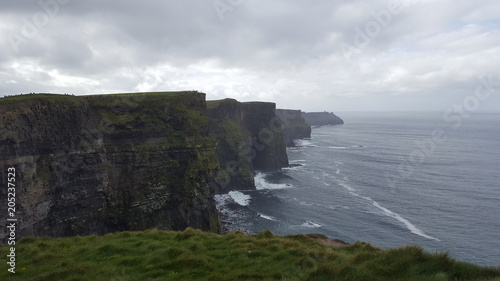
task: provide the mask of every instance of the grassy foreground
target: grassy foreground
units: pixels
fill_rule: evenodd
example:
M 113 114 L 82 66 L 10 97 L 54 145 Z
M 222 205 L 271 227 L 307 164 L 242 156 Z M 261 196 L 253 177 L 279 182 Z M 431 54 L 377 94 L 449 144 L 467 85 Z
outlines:
M 279 237 L 267 231 L 250 237 L 239 232 L 233 232 L 223 236 L 191 229 L 182 232 L 176 232 L 153 230 L 138 232 L 124 232 L 98 236 L 60 238 L 32 237 L 22 238 L 16 245 L 16 274 L 8 272 L 6 262 L 7 245 L 1 245 L 1 265 L 0 280 L 93 280 L 121 281 L 130 280 L 324 280 L 412 280 L 416 281 L 435 280 L 500 280 L 500 269 L 483 268 L 453 260 L 445 254 L 427 254 L 417 247 L 407 247 L 390 250 L 380 250 L 368 244 L 357 243 L 351 246 L 341 247 L 327 246 L 312 238 L 302 235 Z

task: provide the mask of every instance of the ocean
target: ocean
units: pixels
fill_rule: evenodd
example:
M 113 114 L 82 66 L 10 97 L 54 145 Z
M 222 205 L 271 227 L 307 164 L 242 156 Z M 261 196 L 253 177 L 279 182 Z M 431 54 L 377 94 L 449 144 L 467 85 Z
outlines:
M 258 173 L 255 178 L 257 190 L 236 192 L 215 197 L 226 228 L 230 230 L 240 230 L 251 234 L 260 232 L 268 229 L 277 235 L 319 233 L 351 243 L 358 241 L 368 242 L 377 247 L 386 249 L 408 245 L 419 245 L 429 252 L 445 252 L 454 258 L 484 266 L 500 266 L 500 115 L 474 113 L 469 116 L 445 116 L 441 113 L 346 113 L 338 115 L 345 120 L 345 125 L 314 127 L 310 139 L 297 141 L 297 147 L 287 149 L 290 164 L 301 164 L 275 173 Z

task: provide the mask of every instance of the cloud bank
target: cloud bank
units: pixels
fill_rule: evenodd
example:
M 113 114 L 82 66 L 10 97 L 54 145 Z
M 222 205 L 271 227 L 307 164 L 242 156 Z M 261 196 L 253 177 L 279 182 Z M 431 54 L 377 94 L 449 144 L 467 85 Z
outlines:
M 445 110 L 473 95 L 477 87 L 486 79 L 493 90 L 487 99 L 479 100 L 478 110 L 491 111 L 500 110 L 500 72 L 500 4 L 496 1 L 407 0 L 363 1 L 233 0 L 141 1 L 118 0 L 100 1 L 43 0 L 37 1 L 13 1 L 1 0 L 0 5 L 0 96 L 32 92 L 47 92 L 80 94 L 178 90 L 197 90 L 207 93 L 207 99 L 235 98 L 244 101 L 257 100 L 274 101 L 282 108 L 298 108 L 309 111 L 374 111 Z

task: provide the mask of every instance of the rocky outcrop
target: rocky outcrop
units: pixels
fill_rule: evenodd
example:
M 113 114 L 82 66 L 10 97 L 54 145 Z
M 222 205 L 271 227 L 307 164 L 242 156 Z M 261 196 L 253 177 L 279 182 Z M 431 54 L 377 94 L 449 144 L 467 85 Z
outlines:
M 220 232 L 220 219 L 213 198 L 216 187 L 215 179 L 219 166 L 216 143 L 209 135 L 209 119 L 206 108 L 205 94 L 194 92 L 112 95 L 85 97 L 53 95 L 34 95 L 5 98 L 0 100 L 0 181 L 0 219 L 5 222 L 7 214 L 7 168 L 14 167 L 16 171 L 16 238 L 28 235 L 66 236 L 73 235 L 101 234 L 125 230 L 139 230 L 156 227 L 173 230 L 180 230 L 191 227 L 214 232 Z M 0 239 L 5 241 L 7 229 L 3 226 L 0 230 Z
M 246 127 L 250 133 L 252 140 L 252 145 L 251 149 L 252 157 L 252 162 L 254 170 L 265 171 L 275 171 L 288 166 L 288 158 L 286 152 L 286 145 L 284 144 L 283 129 L 281 125 L 278 121 L 275 114 L 276 104 L 268 102 L 246 102 L 241 104 L 243 105 L 243 120 Z
M 339 117 L 332 113 L 326 112 L 302 112 L 302 115 L 307 123 L 312 126 L 334 125 L 344 124 L 344 121 Z
M 208 101 L 207 105 L 210 118 L 210 133 L 217 141 L 217 147 L 216 151 L 219 159 L 220 167 L 217 177 L 219 189 L 216 193 L 226 193 L 232 190 L 246 190 L 255 189 L 254 176 L 251 151 L 252 143 L 251 135 L 244 125 L 242 104 L 233 99 L 228 99 L 220 101 Z
M 276 109 L 276 115 L 279 121 L 282 125 L 284 133 L 284 139 L 287 146 L 291 147 L 295 146 L 294 140 L 308 138 L 310 138 L 311 132 L 311 127 L 305 120 L 302 116 L 300 110 Z
M 221 168 L 218 175 L 219 193 L 226 193 L 232 190 L 244 190 L 255 189 L 254 170 L 269 171 L 275 171 L 288 166 L 288 162 L 281 124 L 276 119 L 274 103 L 256 102 L 242 103 L 232 99 L 213 101 L 207 102 L 210 119 L 210 134 L 218 141 L 217 150 Z

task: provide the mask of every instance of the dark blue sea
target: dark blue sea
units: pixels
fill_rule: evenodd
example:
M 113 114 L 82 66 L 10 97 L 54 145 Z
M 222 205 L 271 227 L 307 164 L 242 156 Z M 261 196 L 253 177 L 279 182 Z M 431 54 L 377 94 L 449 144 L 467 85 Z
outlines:
M 365 114 L 345 113 L 340 115 L 345 121 L 345 125 L 313 127 L 311 139 L 299 140 L 296 147 L 287 150 L 290 163 L 301 165 L 275 173 L 260 173 L 255 176 L 257 190 L 236 192 L 216 197 L 222 213 L 222 219 L 229 230 L 239 229 L 248 233 L 257 233 L 268 229 L 278 235 L 305 233 L 319 233 L 351 243 L 358 241 L 369 242 L 375 247 L 390 248 L 408 245 L 419 245 L 429 252 L 447 252 L 451 257 L 485 266 L 500 266 L 500 115 L 474 113 L 469 116 L 456 116 L 444 118 L 441 113 L 377 113 Z

